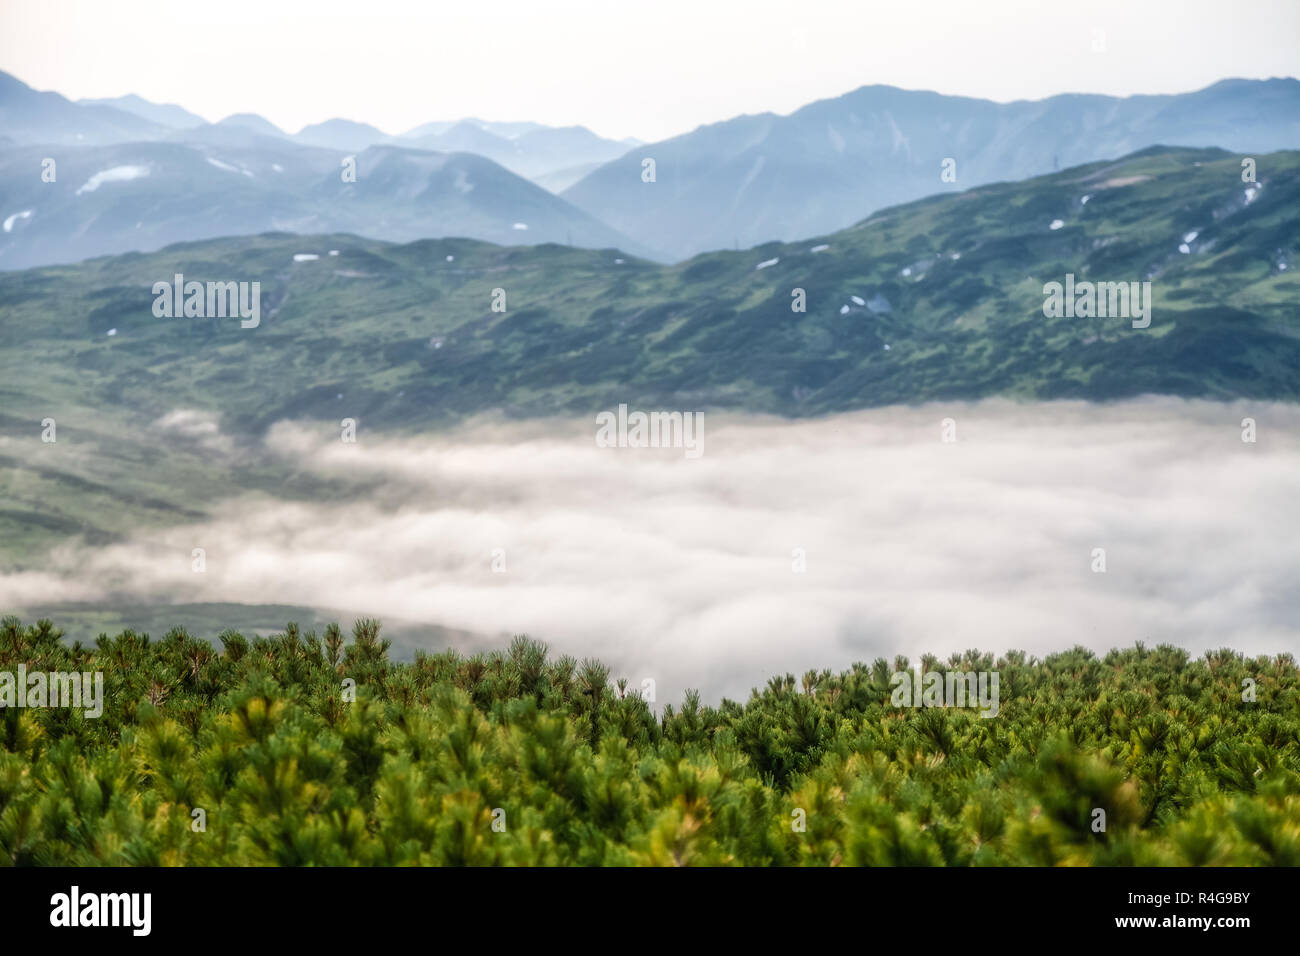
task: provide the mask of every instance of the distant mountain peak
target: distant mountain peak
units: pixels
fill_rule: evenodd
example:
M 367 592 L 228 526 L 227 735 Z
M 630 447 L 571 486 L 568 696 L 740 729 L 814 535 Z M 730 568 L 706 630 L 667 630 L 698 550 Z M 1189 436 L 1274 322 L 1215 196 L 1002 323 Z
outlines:
M 252 130 L 261 134 L 287 138 L 287 134 L 274 124 L 257 114 L 251 113 L 236 113 L 222 119 L 215 125 L 226 126 L 233 126 Z
M 1300 81 L 1230 79 L 1188 94 L 1119 97 L 1080 93 L 1006 103 L 875 84 L 803 106 L 788 115 L 764 114 L 740 116 L 623 153 L 562 191 L 565 198 L 669 259 L 682 259 L 701 252 L 782 239 L 787 241 L 833 232 L 881 208 L 984 183 L 1019 180 L 1094 161 L 1113 159 L 1156 145 L 1269 152 L 1300 147 Z M 639 188 L 642 157 L 655 158 L 658 186 Z M 940 179 L 941 164 L 952 161 L 955 178 Z
M 208 125 L 206 120 L 176 104 L 170 103 L 155 103 L 133 93 L 118 97 L 98 99 L 82 99 L 77 101 L 79 105 L 109 107 L 127 112 L 163 126 L 175 129 L 185 129 Z
M 306 144 L 325 148 L 358 151 L 375 144 L 389 141 L 393 138 L 373 125 L 341 118 L 333 118 L 322 122 L 305 126 L 292 138 Z

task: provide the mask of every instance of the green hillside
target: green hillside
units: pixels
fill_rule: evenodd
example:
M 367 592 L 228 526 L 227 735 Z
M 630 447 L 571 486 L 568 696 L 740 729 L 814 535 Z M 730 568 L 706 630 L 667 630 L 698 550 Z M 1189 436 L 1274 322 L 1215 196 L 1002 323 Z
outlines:
M 797 243 L 710 254 L 670 268 L 564 247 L 506 248 L 449 239 L 398 246 L 341 237 L 268 236 L 179 245 L 162 251 L 0 276 L 0 353 L 10 399 L 23 404 L 69 395 L 154 413 L 181 406 L 216 409 L 246 427 L 301 414 L 334 418 L 340 391 L 350 412 L 376 426 L 437 423 L 489 407 L 516 414 L 587 413 L 617 400 L 805 414 L 892 403 L 995 394 L 1106 399 L 1150 391 L 1191 395 L 1295 397 L 1300 392 L 1296 247 L 1300 240 L 1300 152 L 1258 157 L 1260 194 L 1248 204 L 1237 158 L 1216 151 L 1154 150 L 1121 162 L 1086 166 L 1023 183 L 987 187 L 890 209 L 845 232 Z M 238 323 L 155 319 L 149 286 L 180 271 L 190 280 L 260 279 L 267 315 L 259 329 L 243 330 Z M 1042 286 L 1067 274 L 1105 281 L 1154 280 L 1155 312 L 1151 328 L 1138 334 L 1127 321 L 1044 320 Z M 791 289 L 807 290 L 808 313 L 791 312 Z M 887 314 L 856 306 L 853 297 L 888 300 Z M 491 312 L 493 288 L 507 291 L 507 312 Z M 1190 255 L 1178 253 L 1182 235 L 1199 231 Z M 298 251 L 322 254 L 318 261 L 293 263 Z

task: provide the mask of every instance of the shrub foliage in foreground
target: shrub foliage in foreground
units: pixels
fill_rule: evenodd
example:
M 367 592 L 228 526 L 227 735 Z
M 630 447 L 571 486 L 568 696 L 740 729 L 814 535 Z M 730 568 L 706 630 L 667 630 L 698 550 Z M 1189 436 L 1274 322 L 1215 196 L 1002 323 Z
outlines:
M 1102 659 L 1079 647 L 1038 661 L 1015 651 L 1000 659 L 971 651 L 943 663 L 925 656 L 924 670 L 998 670 L 1002 711 L 986 720 L 976 710 L 892 707 L 889 678 L 906 660 L 775 679 L 745 702 L 702 707 L 696 694 L 658 716 L 595 661 L 548 660 L 544 645 L 520 637 L 504 652 L 466 658 L 450 652 L 391 663 L 376 622 L 359 621 L 348 644 L 334 625 L 321 637 L 289 629 L 267 640 L 222 633 L 221 651 L 176 629 L 159 642 L 128 631 L 90 648 L 66 645 L 48 620 L 27 628 L 11 617 L 0 624 L 0 671 L 103 671 L 106 709 L 99 720 L 62 708 L 0 710 L 0 861 L 13 865 L 577 864 L 582 865 L 1300 865 L 1300 674 L 1291 655 L 1250 659 L 1224 649 L 1195 660 L 1172 646 L 1113 651 Z M 1255 702 L 1241 699 L 1246 679 L 1255 681 Z M 356 681 L 356 702 L 346 700 L 344 678 Z M 1105 831 L 1094 832 L 1097 809 L 1105 811 Z

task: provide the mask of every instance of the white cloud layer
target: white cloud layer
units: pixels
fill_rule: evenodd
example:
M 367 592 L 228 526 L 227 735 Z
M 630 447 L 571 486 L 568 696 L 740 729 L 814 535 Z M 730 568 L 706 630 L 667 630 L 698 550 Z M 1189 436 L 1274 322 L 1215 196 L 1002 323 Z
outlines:
M 1136 642 L 1177 644 L 1196 652 L 1227 645 L 1250 654 L 1300 650 L 1300 520 L 1295 497 L 1300 464 L 1300 409 L 1294 406 L 1153 399 L 1103 406 L 1069 403 L 1018 405 L 1004 401 L 883 409 L 803 422 L 706 416 L 706 455 L 692 462 L 679 451 L 596 448 L 594 421 L 480 425 L 437 436 L 383 438 L 360 427 L 355 446 L 325 425 L 278 424 L 267 439 L 268 452 L 293 457 L 304 470 L 376 478 L 380 490 L 364 501 L 313 504 L 242 495 L 214 506 L 211 521 L 150 532 L 104 550 L 58 552 L 45 570 L 0 578 L 0 606 L 74 600 L 273 603 L 348 609 L 497 636 L 520 631 L 550 642 L 554 653 L 601 657 L 621 676 L 656 679 L 660 702 L 679 700 L 686 686 L 700 687 L 707 699 L 742 696 L 774 674 L 833 668 L 886 655 L 1018 648 L 1041 655 L 1080 643 L 1099 651 Z M 179 412 L 170 422 L 220 448 L 208 422 Z M 1258 421 L 1258 443 L 1241 442 L 1241 419 Z M 945 416 L 956 420 L 956 443 L 940 442 Z M 193 547 L 206 549 L 206 572 L 190 570 Z M 1107 573 L 1093 573 L 1093 548 L 1105 548 Z M 806 551 L 807 572 L 792 572 L 792 551 Z M 505 573 L 492 571 L 492 550 L 505 550 Z

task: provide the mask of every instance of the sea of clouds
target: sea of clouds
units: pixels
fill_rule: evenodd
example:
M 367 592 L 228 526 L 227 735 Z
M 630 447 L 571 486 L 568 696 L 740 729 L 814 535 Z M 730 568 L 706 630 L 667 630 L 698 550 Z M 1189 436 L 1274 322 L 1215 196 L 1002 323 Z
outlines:
M 594 420 L 476 424 L 435 435 L 386 437 L 359 425 L 355 445 L 325 424 L 280 423 L 266 437 L 263 450 L 321 475 L 359 477 L 372 490 L 353 500 L 313 503 L 234 493 L 226 501 L 202 504 L 210 520 L 146 532 L 109 548 L 60 548 L 41 569 L 0 577 L 0 606 L 75 601 L 233 602 L 334 608 L 476 632 L 483 647 L 504 647 L 504 635 L 525 632 L 564 654 L 599 657 L 634 686 L 651 677 L 662 705 L 694 686 L 709 700 L 740 698 L 772 676 L 901 655 L 1021 649 L 1040 656 L 1080 644 L 1101 652 L 1136 642 L 1176 644 L 1195 652 L 1226 646 L 1251 654 L 1300 651 L 1300 408 L 1266 403 L 1218 403 L 1160 398 L 1112 404 L 983 402 L 880 409 L 807 421 L 705 415 L 704 457 L 691 461 L 678 449 L 597 448 Z M 221 437 L 194 412 L 178 417 L 221 450 Z M 1243 443 L 1241 421 L 1257 421 L 1258 442 Z M 943 418 L 955 420 L 956 442 L 941 442 Z M 206 551 L 203 574 L 190 567 L 194 547 Z M 1106 573 L 1094 572 L 1094 548 L 1105 548 Z M 806 571 L 795 572 L 797 548 L 806 555 Z M 497 550 L 504 553 L 504 572 L 492 568 Z

